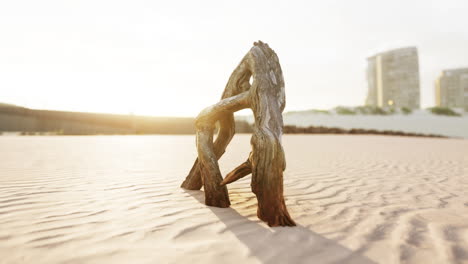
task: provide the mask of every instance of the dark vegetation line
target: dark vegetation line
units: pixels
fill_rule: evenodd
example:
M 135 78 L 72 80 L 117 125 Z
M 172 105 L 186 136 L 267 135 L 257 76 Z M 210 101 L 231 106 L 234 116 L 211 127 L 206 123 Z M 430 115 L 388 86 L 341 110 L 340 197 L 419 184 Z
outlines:
M 388 107 L 366 106 L 348 107 L 342 106 L 338 106 L 330 110 L 325 110 L 313 109 L 300 111 L 296 111 L 286 112 L 285 115 L 297 113 L 327 114 L 331 114 L 335 113 L 339 115 L 389 115 L 400 114 L 409 115 L 413 113 L 413 109 L 405 107 L 398 108 L 396 107 Z M 463 115 L 450 108 L 446 107 L 440 107 L 436 106 L 425 109 L 432 114 L 438 115 L 459 117 Z
M 431 134 L 414 133 L 410 133 L 398 131 L 386 130 L 362 129 L 345 129 L 333 127 L 313 126 L 308 127 L 304 127 L 290 126 L 288 125 L 283 127 L 283 132 L 286 134 L 350 134 L 359 135 L 357 134 L 364 135 L 388 135 L 399 136 L 422 137 L 428 137 L 447 138 L 446 136 Z

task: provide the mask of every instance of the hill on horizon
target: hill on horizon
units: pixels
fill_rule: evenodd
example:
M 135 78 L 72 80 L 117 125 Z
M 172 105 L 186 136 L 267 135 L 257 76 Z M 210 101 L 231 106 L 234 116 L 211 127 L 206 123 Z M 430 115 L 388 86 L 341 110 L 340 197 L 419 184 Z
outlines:
M 107 134 L 195 134 L 194 124 L 195 118 L 191 117 L 158 117 L 112 114 L 62 111 L 48 110 L 37 110 L 9 104 L 0 103 L 0 132 L 48 133 L 67 135 L 84 135 Z M 251 133 L 251 126 L 245 121 L 238 121 L 236 124 L 236 132 L 241 133 Z

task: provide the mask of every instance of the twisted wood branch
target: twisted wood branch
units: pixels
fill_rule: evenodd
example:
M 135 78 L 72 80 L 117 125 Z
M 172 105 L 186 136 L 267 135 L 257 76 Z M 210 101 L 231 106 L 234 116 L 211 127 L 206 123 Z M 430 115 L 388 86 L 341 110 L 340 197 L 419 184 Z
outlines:
M 231 75 L 220 102 L 203 110 L 196 119 L 198 157 L 186 179 L 182 184 L 183 188 L 195 190 L 204 186 L 206 204 L 211 206 L 224 207 L 230 206 L 226 185 L 251 173 L 252 177 L 251 187 L 258 200 L 258 217 L 272 226 L 291 226 L 295 225 L 286 208 L 283 193 L 283 172 L 286 165 L 284 153 L 281 143 L 282 130 L 283 124 L 282 115 L 285 105 L 284 81 L 277 54 L 266 44 L 259 40 L 247 53 Z M 249 156 L 248 160 L 229 173 L 223 181 L 217 161 L 223 154 L 234 134 L 234 122 L 233 113 L 246 108 L 251 108 L 255 118 L 254 132 L 251 139 L 252 151 Z M 213 135 L 216 122 L 219 122 L 220 126 L 217 139 L 213 143 Z M 249 80 L 252 75 L 254 82 L 250 85 Z

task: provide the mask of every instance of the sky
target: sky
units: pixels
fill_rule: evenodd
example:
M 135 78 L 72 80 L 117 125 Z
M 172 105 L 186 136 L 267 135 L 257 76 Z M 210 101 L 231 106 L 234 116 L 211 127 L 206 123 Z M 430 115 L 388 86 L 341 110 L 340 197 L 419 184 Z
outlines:
M 422 107 L 434 106 L 434 81 L 444 68 L 468 67 L 468 1 L 393 0 L 389 1 L 370 0 L 314 1 L 150 1 L 84 0 L 76 1 L 20 0 L 10 1 L 2 0 L 0 4 L 0 102 L 41 109 L 165 116 L 195 116 L 204 108 L 217 102 L 231 73 L 255 41 L 260 40 L 268 43 L 277 53 L 283 70 L 286 87 L 286 111 L 312 109 L 327 109 L 340 105 L 355 106 L 364 104 L 367 92 L 366 73 L 366 58 L 378 52 L 406 46 L 417 46 L 419 54 Z

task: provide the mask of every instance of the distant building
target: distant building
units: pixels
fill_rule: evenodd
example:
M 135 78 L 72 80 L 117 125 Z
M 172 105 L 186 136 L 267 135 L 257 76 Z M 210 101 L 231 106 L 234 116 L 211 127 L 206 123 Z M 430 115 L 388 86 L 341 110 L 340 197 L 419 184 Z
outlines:
M 436 81 L 435 86 L 435 98 L 437 106 L 455 108 L 462 108 L 468 111 L 468 68 L 460 68 L 456 69 L 444 70 L 440 76 Z
M 419 72 L 418 53 L 416 47 L 407 47 L 379 53 L 368 58 L 367 78 L 368 84 L 368 93 L 366 101 L 366 105 L 385 107 L 407 107 L 412 109 L 416 109 L 420 107 L 420 87 Z

